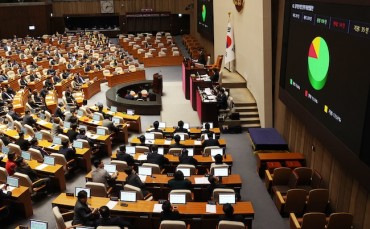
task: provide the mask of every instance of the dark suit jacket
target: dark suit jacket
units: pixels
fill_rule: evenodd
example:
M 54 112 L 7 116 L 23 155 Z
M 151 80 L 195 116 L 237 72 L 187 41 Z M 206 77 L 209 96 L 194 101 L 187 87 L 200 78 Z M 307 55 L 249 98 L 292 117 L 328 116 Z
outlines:
M 175 180 L 174 178 L 168 181 L 168 185 L 171 190 L 180 189 L 190 189 L 191 187 L 191 183 L 188 179 L 180 180 Z
M 169 162 L 167 158 L 166 159 L 163 155 L 156 153 L 158 152 L 151 152 L 153 153 L 149 153 L 147 157 L 147 162 L 150 163 L 156 164 L 160 166 L 162 168 L 165 164 Z
M 37 120 L 33 119 L 33 117 L 29 115 L 25 115 L 23 118 L 23 124 L 26 124 L 31 126 L 31 127 L 36 125 L 36 121 Z
M 188 133 L 188 129 L 182 128 L 177 127 L 174 132 L 175 133 Z
M 1 97 L 2 97 L 3 100 L 11 100 L 12 98 L 10 94 L 3 92 Z
M 218 140 L 211 138 L 213 139 L 204 140 L 204 141 L 202 144 L 203 149 L 204 147 L 213 146 L 219 146 L 219 144 Z
M 164 220 L 178 220 L 180 219 L 180 215 L 178 211 L 170 211 L 166 212 L 162 211 L 160 215 L 160 222 Z
M 85 226 L 94 226 L 95 224 L 94 219 L 94 215 L 93 215 L 91 210 L 88 206 L 87 204 L 84 204 L 79 201 L 77 201 L 75 206 L 74 209 L 73 225 L 80 224 L 84 225 Z
M 54 113 L 54 116 L 57 117 L 58 117 L 64 120 L 65 117 L 64 114 L 60 108 L 61 107 L 57 107 Z
M 69 138 L 70 142 L 74 142 L 72 141 L 76 140 L 76 138 L 79 133 L 77 131 L 70 129 L 69 129 L 66 134 Z
M 17 172 L 28 175 L 28 176 L 32 182 L 34 182 L 39 179 L 38 178 L 37 174 L 33 169 L 28 166 L 17 166 L 16 168 L 16 172 Z
M 187 164 L 196 166 L 198 162 L 196 159 L 191 156 L 187 156 L 181 155 L 180 154 L 179 159 L 180 164 Z
M 163 133 L 163 130 L 159 129 L 153 129 L 147 132 L 156 132 Z
M 64 147 L 60 147 L 58 153 L 63 154 L 65 157 L 67 161 L 74 159 L 76 156 L 76 150 L 74 148 Z
M 120 152 L 118 153 L 117 154 L 117 160 L 125 161 L 127 164 L 127 165 L 131 166 L 134 165 L 134 161 L 135 162 L 133 157 L 129 154 Z
M 141 180 L 140 177 L 136 174 L 129 174 L 131 175 L 127 176 L 126 180 L 126 184 L 128 184 L 142 189 L 146 186 L 145 185 Z
M 26 151 L 29 149 L 30 145 L 29 141 L 28 141 L 24 139 L 17 139 L 15 142 L 15 144 L 19 145 L 21 149 L 21 150 Z
M 14 119 L 12 120 L 21 121 L 22 119 L 19 114 L 14 111 L 9 111 L 8 114 Z

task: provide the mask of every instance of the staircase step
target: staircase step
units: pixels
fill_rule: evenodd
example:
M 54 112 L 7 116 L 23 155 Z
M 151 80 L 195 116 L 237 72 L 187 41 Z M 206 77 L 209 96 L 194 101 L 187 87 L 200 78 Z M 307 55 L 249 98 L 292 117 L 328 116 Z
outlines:
M 249 118 L 240 118 L 241 123 L 244 124 L 250 123 L 251 125 L 252 123 L 255 124 L 260 123 L 260 121 L 259 117 L 251 117 Z
M 240 118 L 248 118 L 257 117 L 258 119 L 259 115 L 258 111 L 252 111 L 250 112 L 239 112 Z
M 240 113 L 243 112 L 258 112 L 258 108 L 256 107 L 235 107 L 235 111 Z
M 254 102 L 236 102 L 234 101 L 235 108 L 236 107 L 242 107 L 246 106 L 247 107 L 256 106 L 258 105 Z
M 261 128 L 260 124 L 242 124 L 242 129 L 245 130 L 249 131 L 249 128 Z

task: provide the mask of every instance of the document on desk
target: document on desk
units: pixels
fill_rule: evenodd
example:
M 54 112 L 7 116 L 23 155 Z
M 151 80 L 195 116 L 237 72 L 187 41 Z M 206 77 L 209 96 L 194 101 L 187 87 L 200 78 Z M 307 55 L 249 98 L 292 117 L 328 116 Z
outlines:
M 138 160 L 142 160 L 143 161 L 147 160 L 147 155 L 143 154 L 142 154 L 138 156 Z
M 196 177 L 194 178 L 195 184 L 210 184 L 209 180 L 208 182 L 208 177 Z
M 3 192 L 5 195 L 9 190 L 11 192 L 12 191 L 17 187 L 9 186 L 5 189 L 7 190 L 3 190 L 3 188 L 5 184 L 1 184 L 3 185 L 0 185 L 0 188 Z
M 143 183 L 144 182 L 146 181 L 146 175 L 138 175 Z
M 194 141 L 194 145 L 201 145 L 203 143 L 201 141 L 195 140 Z
M 206 213 L 216 213 L 216 205 L 214 205 L 206 204 Z
M 100 136 L 96 135 L 92 134 L 93 135 L 87 136 L 92 139 L 96 139 Z
M 118 202 L 119 201 L 109 201 L 106 205 L 109 209 L 113 209 L 116 205 Z
M 37 124 L 42 125 L 46 124 L 47 122 L 43 120 L 39 120 L 37 123 Z
M 34 169 L 41 170 L 42 170 L 48 166 L 48 164 L 42 164 L 38 166 Z
M 164 143 L 166 145 L 170 145 L 171 144 L 171 140 L 165 140 Z
M 162 204 L 154 204 L 153 211 L 153 212 L 157 212 L 158 213 L 162 212 Z

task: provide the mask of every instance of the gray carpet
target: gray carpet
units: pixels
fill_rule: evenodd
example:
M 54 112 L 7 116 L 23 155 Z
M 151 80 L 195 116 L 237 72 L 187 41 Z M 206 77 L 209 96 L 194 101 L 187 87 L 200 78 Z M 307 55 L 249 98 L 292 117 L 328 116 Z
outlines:
M 276 208 L 271 198 L 268 194 L 262 180 L 259 177 L 256 171 L 256 161 L 246 132 L 241 134 L 222 134 L 221 137 L 227 140 L 227 153 L 232 154 L 234 161 L 232 172 L 241 175 L 242 179 L 242 188 L 241 192 L 242 200 L 252 201 L 255 212 L 255 218 L 253 222 L 253 228 L 258 229 L 265 229 L 269 228 L 280 229 L 287 229 L 289 226 L 289 220 L 281 217 Z M 200 124 L 197 116 L 195 116 L 190 106 L 190 101 L 185 101 L 181 86 L 181 67 L 156 67 L 156 68 L 146 68 L 146 78 L 151 80 L 153 74 L 157 72 L 163 74 L 164 87 L 163 110 L 161 116 L 142 116 L 142 123 L 143 131 L 156 120 L 159 120 L 173 123 L 181 119 L 195 126 Z M 33 204 L 34 214 L 31 218 L 47 221 L 49 222 L 49 228 L 55 228 L 55 221 L 51 209 L 51 202 L 58 194 L 54 194 L 43 199 L 43 200 Z M 85 182 L 85 173 L 81 172 L 71 179 L 67 180 L 67 192 L 73 192 L 75 187 L 84 186 Z M 89 100 L 89 104 L 93 105 L 99 101 L 105 101 L 105 92 L 108 88 L 105 82 L 101 86 L 102 91 Z M 19 225 L 28 225 L 29 219 L 18 219 L 9 225 L 0 226 L 0 228 L 14 228 Z M 178 112 L 178 106 L 176 101 L 181 101 L 178 103 L 187 108 L 185 111 Z M 131 134 L 130 138 L 137 136 L 136 134 Z M 105 158 L 104 161 L 108 162 L 110 158 Z M 168 95 L 172 95 L 168 98 L 164 98 Z M 179 42 L 179 37 L 175 39 Z M 118 146 L 114 146 L 115 151 Z M 166 93 L 167 90 L 172 92 Z

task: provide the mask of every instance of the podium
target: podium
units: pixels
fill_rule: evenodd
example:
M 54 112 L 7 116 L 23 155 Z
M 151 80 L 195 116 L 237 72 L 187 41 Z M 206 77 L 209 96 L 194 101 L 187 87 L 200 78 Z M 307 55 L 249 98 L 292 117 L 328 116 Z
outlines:
M 162 95 L 163 89 L 163 80 L 162 75 L 158 74 L 160 73 L 155 73 L 153 76 L 153 91 L 154 93 Z

